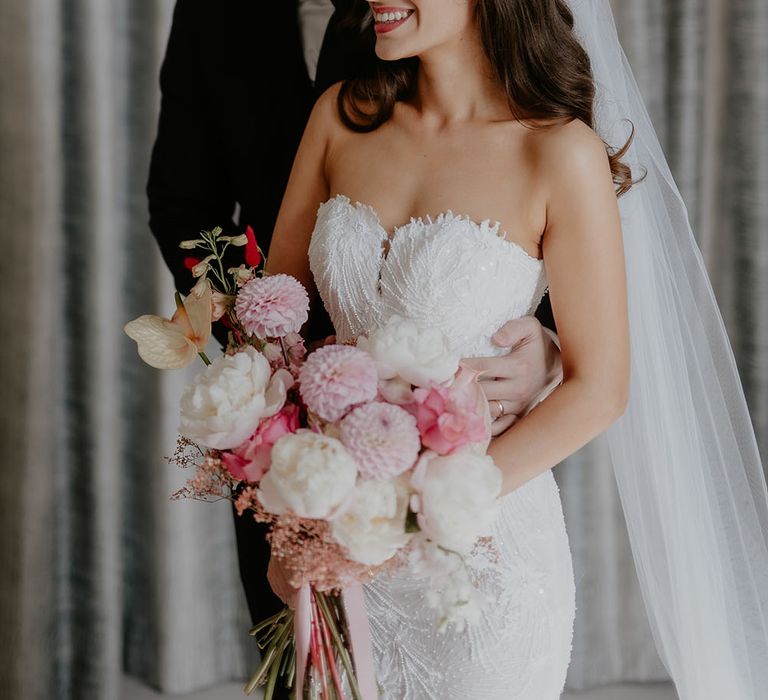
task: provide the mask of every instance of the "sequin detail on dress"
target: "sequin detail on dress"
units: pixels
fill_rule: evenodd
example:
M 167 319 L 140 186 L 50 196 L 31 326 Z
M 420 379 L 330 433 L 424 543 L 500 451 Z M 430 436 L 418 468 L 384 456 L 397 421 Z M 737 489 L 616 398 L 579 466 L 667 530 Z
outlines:
M 550 469 L 504 497 L 493 534 L 499 557 L 495 563 L 480 555 L 469 562 L 478 585 L 491 594 L 494 602 L 486 608 L 480 621 L 459 634 L 452 628 L 437 633 L 434 612 L 425 603 L 423 585 L 405 569 L 380 578 L 364 587 L 382 700 L 557 700 L 561 696 L 570 659 L 575 611 L 575 590 L 570 549 L 557 485 Z M 320 295 L 331 316 L 339 342 L 370 331 L 395 314 L 443 329 L 454 349 L 464 357 L 504 354 L 489 340 L 494 332 L 509 319 L 533 313 L 547 289 L 544 263 L 498 233 L 499 223 L 477 222 L 448 210 L 434 217 L 414 218 L 389 235 L 372 207 L 339 194 L 320 204 L 309 248 L 309 262 Z

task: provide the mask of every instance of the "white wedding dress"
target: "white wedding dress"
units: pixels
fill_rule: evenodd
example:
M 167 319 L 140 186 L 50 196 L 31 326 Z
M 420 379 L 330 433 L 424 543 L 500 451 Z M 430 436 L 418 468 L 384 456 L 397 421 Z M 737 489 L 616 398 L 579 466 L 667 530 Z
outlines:
M 405 569 L 380 577 L 364 587 L 381 699 L 395 700 L 558 700 L 562 691 L 571 654 L 575 608 L 575 589 L 570 549 L 557 485 L 550 469 L 504 497 L 492 534 L 500 557 L 494 563 L 478 556 L 469 561 L 477 584 L 492 595 L 493 602 L 484 609 L 481 620 L 459 633 L 451 626 L 443 633 L 436 630 L 435 612 L 424 602 L 424 584 Z M 499 223 L 477 222 L 449 210 L 433 218 L 413 218 L 389 236 L 372 207 L 339 194 L 320 204 L 309 248 L 309 262 L 320 295 L 332 319 L 339 343 L 377 327 L 394 314 L 441 328 L 462 357 L 503 354 L 504 350 L 491 344 L 490 336 L 509 319 L 533 313 L 547 288 L 543 261 L 529 255 L 520 245 L 499 235 Z

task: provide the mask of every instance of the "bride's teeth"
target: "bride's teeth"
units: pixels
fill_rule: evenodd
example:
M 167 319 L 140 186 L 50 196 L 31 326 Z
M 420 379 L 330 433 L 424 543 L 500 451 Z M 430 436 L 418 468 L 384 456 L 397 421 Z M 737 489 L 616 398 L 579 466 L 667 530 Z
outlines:
M 375 17 L 376 21 L 381 22 L 386 22 L 397 21 L 406 18 L 410 13 L 406 11 L 398 11 L 396 12 L 380 13 L 376 13 Z

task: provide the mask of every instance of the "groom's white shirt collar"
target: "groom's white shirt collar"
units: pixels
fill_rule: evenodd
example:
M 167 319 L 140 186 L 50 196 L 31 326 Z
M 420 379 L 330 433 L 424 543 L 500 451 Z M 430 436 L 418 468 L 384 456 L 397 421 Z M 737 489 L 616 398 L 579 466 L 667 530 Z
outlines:
M 298 8 L 304 51 L 304 56 L 310 77 L 314 83 L 319 54 L 327 24 L 334 10 L 332 0 L 298 0 Z

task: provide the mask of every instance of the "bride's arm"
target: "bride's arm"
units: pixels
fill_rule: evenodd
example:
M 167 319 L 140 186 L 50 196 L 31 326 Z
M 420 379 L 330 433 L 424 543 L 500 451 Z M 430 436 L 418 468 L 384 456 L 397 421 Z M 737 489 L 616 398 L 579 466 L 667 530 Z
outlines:
M 559 463 L 595 437 L 621 416 L 627 405 L 629 378 L 629 340 L 624 252 L 619 209 L 605 147 L 599 136 L 582 121 L 576 120 L 547 134 L 541 140 L 540 162 L 547 185 L 547 222 L 542 244 L 551 304 L 561 346 L 563 381 L 548 397 L 491 443 L 488 451 L 504 474 L 502 493 L 506 494 Z
M 309 266 L 308 251 L 311 234 L 315 224 L 318 206 L 329 196 L 329 186 L 325 171 L 326 153 L 336 117 L 336 95 L 341 83 L 336 83 L 323 92 L 315 103 L 300 141 L 277 216 L 265 266 L 266 273 L 286 273 L 292 275 L 304 284 L 312 301 L 316 300 L 316 288 Z

